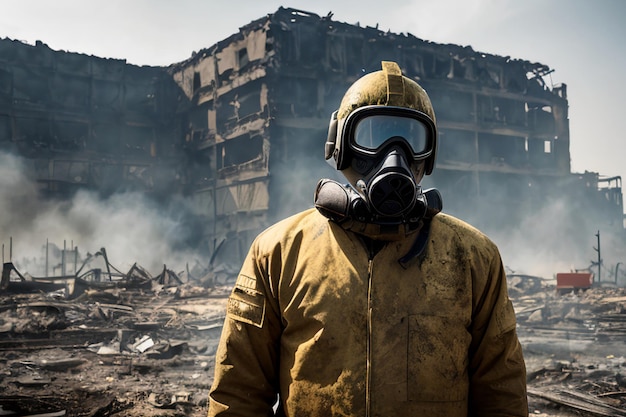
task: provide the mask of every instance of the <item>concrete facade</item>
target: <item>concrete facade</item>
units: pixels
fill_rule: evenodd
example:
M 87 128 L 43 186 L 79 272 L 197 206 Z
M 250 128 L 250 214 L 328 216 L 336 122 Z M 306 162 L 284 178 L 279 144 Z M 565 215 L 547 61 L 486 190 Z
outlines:
M 320 177 L 340 178 L 322 158 L 329 118 L 347 87 L 364 73 L 380 69 L 380 60 L 397 60 L 405 75 L 418 81 L 427 90 L 434 104 L 439 130 L 439 150 L 434 174 L 425 179 L 424 185 L 440 188 L 444 198 L 444 210 L 467 220 L 488 232 L 518 226 L 555 199 L 564 198 L 582 235 L 605 227 L 623 237 L 623 216 L 621 178 L 604 178 L 596 173 L 571 173 L 567 85 L 551 86 L 544 81 L 551 70 L 547 65 L 474 51 L 471 47 L 429 42 L 408 34 L 397 34 L 340 22 L 305 11 L 282 8 L 242 27 L 238 32 L 182 62 L 164 68 L 131 66 L 122 61 L 54 51 L 41 44 L 30 46 L 8 40 L 0 40 L 0 146 L 28 158 L 43 189 L 53 193 L 70 192 L 78 187 L 90 187 L 107 194 L 126 187 L 162 196 L 175 193 L 185 195 L 193 202 L 193 210 L 202 222 L 208 254 L 226 262 L 239 262 L 252 239 L 262 229 L 281 218 L 312 205 L 315 186 Z

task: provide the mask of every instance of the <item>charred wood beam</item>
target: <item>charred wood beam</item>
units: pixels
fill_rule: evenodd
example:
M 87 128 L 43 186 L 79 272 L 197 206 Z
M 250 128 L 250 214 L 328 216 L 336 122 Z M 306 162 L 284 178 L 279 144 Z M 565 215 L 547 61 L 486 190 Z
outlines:
M 546 390 L 541 391 L 533 388 L 528 388 L 528 395 L 543 399 L 569 408 L 576 411 L 580 411 L 590 413 L 596 416 L 616 417 L 617 416 L 626 416 L 626 411 L 607 404 L 600 400 L 596 397 L 591 395 L 569 390 L 550 391 Z

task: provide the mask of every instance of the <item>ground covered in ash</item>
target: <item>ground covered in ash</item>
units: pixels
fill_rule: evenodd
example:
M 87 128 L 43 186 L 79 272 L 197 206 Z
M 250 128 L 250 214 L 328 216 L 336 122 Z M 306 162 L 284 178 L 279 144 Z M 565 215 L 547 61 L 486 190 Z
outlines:
M 91 285 L 78 296 L 69 299 L 58 290 L 53 292 L 20 292 L 20 288 L 12 288 L 0 296 L 0 415 L 91 416 L 205 416 L 208 391 L 212 380 L 214 355 L 224 315 L 229 286 L 197 287 L 182 285 L 168 287 L 151 282 L 134 288 L 127 288 L 119 281 L 115 286 Z
M 214 355 L 222 324 L 229 285 L 213 285 L 208 288 L 179 283 L 171 286 L 150 282 L 139 285 L 88 285 L 68 298 L 66 290 L 47 291 L 36 285 L 12 284 L 0 294 L 0 416 L 206 416 L 207 397 L 213 374 Z M 518 330 L 527 361 L 530 414 L 538 416 L 626 416 L 626 290 L 622 288 L 593 288 L 583 292 L 557 293 L 550 282 L 530 277 L 512 277 L 509 283 L 510 293 L 518 315 Z

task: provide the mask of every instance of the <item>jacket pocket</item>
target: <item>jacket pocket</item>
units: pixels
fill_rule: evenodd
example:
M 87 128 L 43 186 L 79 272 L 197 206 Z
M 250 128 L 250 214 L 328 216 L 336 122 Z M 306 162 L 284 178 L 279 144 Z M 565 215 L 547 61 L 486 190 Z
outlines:
M 413 315 L 409 317 L 408 336 L 408 347 L 407 392 L 409 401 L 460 401 L 468 398 L 468 353 L 471 336 L 461 321 L 452 317 L 446 317 L 427 315 Z

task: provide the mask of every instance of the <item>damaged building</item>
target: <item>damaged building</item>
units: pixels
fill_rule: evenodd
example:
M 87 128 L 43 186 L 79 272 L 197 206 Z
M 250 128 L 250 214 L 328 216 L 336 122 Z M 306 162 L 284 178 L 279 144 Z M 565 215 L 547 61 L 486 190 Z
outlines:
M 317 179 L 338 175 L 322 160 L 329 119 L 348 86 L 363 74 L 380 69 L 381 60 L 398 61 L 405 75 L 418 81 L 427 90 L 433 102 L 440 131 L 436 173 L 425 179 L 425 187 L 437 187 L 443 194 L 445 211 L 474 223 L 487 232 L 516 227 L 553 200 L 562 199 L 577 209 L 570 222 L 580 225 L 579 233 L 590 236 L 601 228 L 624 238 L 621 178 L 571 172 L 567 87 L 549 85 L 544 79 L 553 70 L 544 64 L 483 53 L 466 46 L 433 43 L 416 37 L 332 20 L 332 14 L 325 16 L 284 7 L 242 27 L 237 33 L 168 67 L 139 67 L 115 60 L 51 50 L 45 44 L 29 45 L 6 39 L 0 41 L 0 147 L 26 157 L 41 188 L 52 194 L 69 193 L 83 186 L 107 194 L 120 188 L 141 190 L 161 197 L 176 193 L 189 197 L 196 213 L 203 221 L 207 253 L 226 262 L 239 263 L 254 235 L 277 219 L 311 206 Z
M 571 172 L 567 86 L 550 86 L 545 79 L 552 69 L 542 64 L 477 52 L 470 47 L 432 43 L 408 34 L 397 34 L 335 21 L 309 12 L 282 8 L 240 28 L 236 34 L 167 67 L 134 66 L 125 61 L 52 50 L 42 42 L 32 45 L 0 38 L 0 152 L 18 155 L 45 197 L 67 199 L 79 190 L 91 190 L 105 197 L 124 191 L 138 191 L 164 203 L 175 195 L 193 203 L 191 214 L 200 218 L 209 268 L 188 266 L 179 274 L 165 266 L 155 275 L 135 263 L 125 273 L 110 263 L 105 247 L 82 258 L 75 243 L 45 246 L 45 276 L 37 277 L 23 265 L 13 264 L 11 239 L 0 285 L 0 415 L 205 416 L 225 307 L 240 262 L 252 238 L 263 228 L 282 217 L 311 206 L 317 179 L 337 175 L 322 158 L 329 119 L 346 88 L 364 73 L 379 69 L 381 60 L 397 60 L 407 76 L 419 81 L 430 94 L 437 114 L 440 143 L 436 170 L 423 184 L 441 189 L 445 210 L 476 224 L 489 233 L 518 227 L 556 201 L 574 208 L 567 219 L 576 230 L 549 229 L 563 241 L 596 234 L 599 253 L 601 229 L 624 238 L 621 178 Z M 507 272 L 507 283 L 526 360 L 530 412 L 538 417 L 626 416 L 626 287 L 596 286 L 589 272 L 582 284 L 559 286 L 548 278 Z M 544 250 L 526 243 L 534 254 Z
M 96 190 L 104 196 L 124 190 L 139 190 L 147 192 L 176 192 L 181 188 L 177 173 L 180 169 L 181 157 L 175 152 L 181 131 L 177 118 L 179 89 L 163 68 L 128 65 L 124 60 L 108 59 L 52 50 L 41 41 L 33 46 L 4 38 L 0 43 L 0 150 L 24 156 L 31 177 L 35 178 L 42 193 L 54 197 L 67 197 L 80 188 Z

